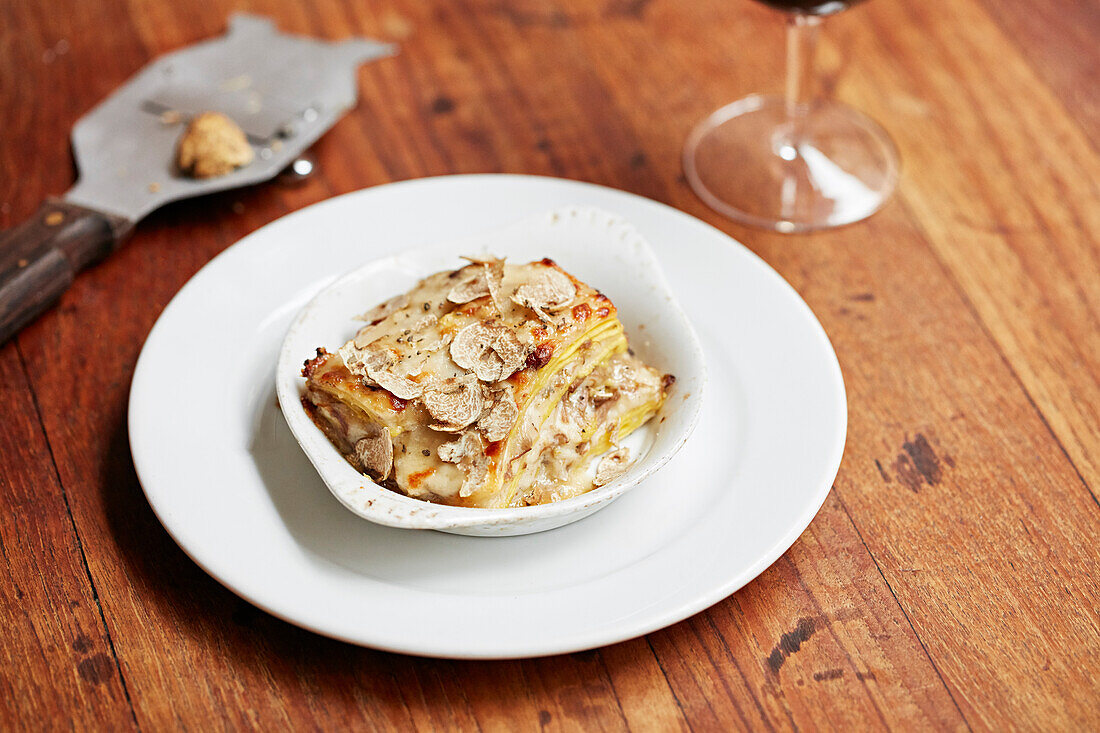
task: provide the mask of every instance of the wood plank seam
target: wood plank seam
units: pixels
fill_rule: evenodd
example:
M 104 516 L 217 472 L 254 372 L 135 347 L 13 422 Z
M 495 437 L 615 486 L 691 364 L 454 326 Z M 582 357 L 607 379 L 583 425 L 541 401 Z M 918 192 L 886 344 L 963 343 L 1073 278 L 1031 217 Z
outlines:
M 721 633 L 719 633 L 708 613 L 704 612 L 693 618 L 689 619 L 684 623 L 690 623 L 691 633 L 703 648 L 707 660 L 716 670 L 720 667 L 719 660 L 712 656 L 706 645 L 698 626 L 693 622 L 697 620 L 700 625 L 705 625 L 718 641 L 722 652 L 730 659 L 741 678 L 745 679 L 741 669 L 736 663 L 731 651 Z M 750 730 L 751 726 L 734 692 L 725 678 L 721 677 L 719 681 L 726 697 L 738 718 L 744 730 Z M 715 709 L 710 698 L 703 692 L 703 699 L 712 715 L 717 718 L 719 714 Z M 797 727 L 787 705 L 783 704 L 782 709 L 793 729 Z M 755 696 L 751 696 L 753 705 L 760 711 L 761 705 Z
M 954 289 L 999 358 L 1005 366 L 1066 460 L 1095 504 L 1100 508 L 1100 500 L 1095 492 L 1071 457 L 1062 441 L 1052 427 L 1014 366 L 1008 358 L 999 341 L 995 338 L 982 316 L 957 278 L 954 272 L 940 256 L 916 214 L 902 195 L 898 195 L 898 201 L 912 222 L 913 226 L 947 280 Z
M 741 667 L 737 662 L 737 658 L 730 647 L 725 636 L 714 622 L 710 614 L 707 611 L 703 612 L 707 624 L 718 641 L 733 667 L 737 670 L 738 675 L 747 688 L 751 688 L 751 683 Z M 752 696 L 752 702 L 761 720 L 768 720 L 768 715 L 760 701 L 756 696 Z M 783 705 L 788 721 L 793 727 L 797 728 L 788 707 Z M 729 599 L 724 599 L 718 603 L 725 603 Z M 741 714 L 738 706 L 738 713 Z
M 979 115 L 977 119 L 985 132 L 985 139 L 997 152 L 1001 159 L 1007 161 L 1012 159 L 1011 151 L 1004 146 L 997 134 L 996 128 L 985 115 Z M 1052 230 L 1034 201 L 1031 197 L 1025 196 L 1020 199 L 1027 208 L 1036 226 L 1040 230 L 1052 241 L 1057 240 L 1057 234 Z M 1074 121 L 1073 125 L 1094 148 L 1095 146 L 1089 135 L 1077 124 L 1075 118 L 1065 110 L 1061 99 L 1054 95 L 1054 99 L 1066 114 L 1069 119 Z M 974 95 L 970 87 L 963 85 L 961 88 L 971 105 L 976 109 L 981 108 L 981 102 Z M 914 211 L 906 207 L 924 238 L 931 244 L 932 240 L 928 237 Z M 1075 211 L 1070 211 L 1074 226 L 1084 231 L 1086 227 Z M 1088 301 L 1079 284 L 1074 280 L 1072 284 L 1076 293 L 1083 303 Z M 1055 250 L 1053 254 L 1067 269 L 1072 271 L 1072 266 L 1064 260 L 1059 251 Z M 1011 250 L 1018 252 L 1011 238 L 1005 238 L 1005 244 Z M 1055 178 L 1052 182 L 1065 194 L 1066 190 L 1061 181 Z M 976 314 L 975 305 L 967 298 L 967 306 Z M 1095 322 L 1095 316 L 1090 310 L 1087 315 Z M 947 263 L 940 260 L 941 267 L 947 268 Z M 961 283 L 956 284 L 961 293 L 962 287 Z M 1028 64 L 1028 68 L 1035 72 L 1034 68 Z M 1025 65 L 1027 58 L 1025 53 Z M 1017 371 L 1013 370 L 1014 376 Z
M 1078 438 L 1073 423 L 1073 414 L 1079 412 L 1072 397 L 1050 395 L 1046 399 L 1042 393 L 1045 388 L 1040 372 L 1045 370 L 1055 389 L 1068 386 L 1067 371 L 1060 371 L 1036 353 L 1034 346 L 1029 349 L 1020 342 L 1018 333 L 1010 330 L 1004 342 L 1007 346 L 1002 356 L 1007 362 L 1014 358 L 1019 366 L 1013 370 L 1019 382 L 1033 385 L 1035 399 L 1030 400 L 1036 404 L 1049 403 L 1050 420 L 1045 420 L 1053 431 L 1060 430 L 1065 443 L 1058 441 L 1066 455 L 1076 455 L 1078 463 L 1073 465 L 1079 475 L 1096 479 L 1096 472 L 1090 461 L 1091 454 L 1084 440 Z M 1026 81 L 1034 84 L 1034 91 L 1050 104 L 1063 114 L 1066 124 L 1064 131 L 1072 131 L 1081 137 L 1083 144 L 1095 150 L 1095 136 L 1090 136 L 1077 118 L 1067 112 L 1065 101 L 1044 81 L 1043 75 L 1036 73 L 1034 65 L 1027 62 L 1028 53 L 1013 58 L 1029 75 Z M 1004 163 L 1011 164 L 1014 158 L 1011 144 L 1006 146 L 1002 129 L 988 114 L 978 114 L 973 120 L 979 135 Z M 952 268 L 958 276 L 958 287 L 966 288 L 965 265 L 952 263 L 950 238 L 942 235 L 938 237 L 926 236 L 927 240 L 940 255 L 941 265 Z M 1029 197 L 1024 197 L 1021 201 L 1036 230 L 1052 242 L 1059 240 L 1041 214 L 1043 210 Z M 1069 357 L 1079 363 L 1087 363 L 1090 352 L 1082 353 L 1080 338 L 1074 340 L 1064 327 L 1048 331 L 1054 336 L 1066 336 L 1065 348 Z M 961 80 L 966 77 L 965 70 L 971 63 L 969 56 L 961 59 L 949 54 L 943 64 L 943 69 Z M 973 84 L 961 83 L 956 92 L 973 109 L 984 109 L 986 105 L 974 89 L 980 88 Z M 972 9 L 1008 43 L 1001 26 L 995 21 L 986 5 L 979 2 Z M 1063 212 L 1072 221 L 1071 230 L 1088 233 L 1082 223 L 1079 207 Z M 1085 318 L 1096 320 L 1088 309 L 1088 302 L 1077 283 L 1072 282 L 1074 289 L 1086 308 Z M 1011 238 L 1003 238 L 1006 232 L 1002 231 L 1002 245 L 1014 254 L 1022 254 Z M 994 296 L 984 313 L 988 314 L 1005 305 Z M 964 297 L 972 312 L 978 313 L 982 298 L 976 297 L 973 301 Z M 987 295 L 987 282 L 972 288 L 977 296 Z M 1066 188 L 1055 175 L 1048 183 L 1065 192 Z M 1014 344 L 1022 349 L 1017 357 L 1011 356 L 1011 348 Z M 997 324 L 990 322 L 987 333 L 995 333 Z M 940 43 L 945 55 L 953 44 Z M 910 12 L 907 18 L 915 24 L 919 21 Z M 1063 430 L 1057 427 L 1062 419 L 1068 421 Z M 1096 375 L 1090 372 L 1088 376 L 1096 384 Z M 1067 404 L 1071 415 L 1062 415 Z M 1079 178 L 1086 182 L 1091 180 L 1086 174 Z M 1057 250 L 1053 256 L 1064 262 Z M 915 199 L 913 211 L 919 208 Z M 1038 283 L 1028 276 L 1030 282 Z
M 90 570 L 82 539 L 73 516 L 67 493 L 58 469 L 52 445 L 44 423 L 36 391 L 17 339 L 15 350 L 29 390 L 36 417 L 46 443 L 51 465 L 61 491 L 61 496 L 76 542 L 80 558 L 97 610 L 103 630 L 119 679 L 123 694 L 136 730 L 141 730 L 130 694 L 107 622 L 97 588 Z
M 832 621 L 828 621 L 824 624 L 829 635 L 843 654 L 853 672 L 858 672 L 859 668 L 844 645 L 834 629 Z M 796 574 L 807 594 L 807 599 L 816 613 L 817 617 L 828 619 L 829 616 L 818 602 L 813 590 L 807 585 L 798 570 L 794 568 Z M 886 718 L 881 709 L 871 694 L 866 680 L 860 679 L 857 673 L 857 677 L 868 694 L 868 699 L 884 728 L 889 728 L 889 723 Z M 870 549 L 864 544 L 865 549 L 873 562 L 876 560 L 871 553 Z M 830 490 L 837 492 L 838 501 L 840 498 L 839 491 L 837 491 L 837 486 L 833 485 Z M 904 610 L 894 595 L 894 600 L 898 603 L 899 609 L 904 615 Z M 850 515 L 847 515 L 854 528 L 854 523 Z M 885 577 L 882 578 L 885 584 Z M 889 583 L 886 584 L 889 589 Z M 890 588 L 892 596 L 893 591 Z M 860 539 L 862 543 L 862 537 Z
M 467 711 L 473 719 L 475 727 L 478 733 L 483 733 L 483 728 L 479 719 L 474 711 L 475 709 L 471 702 L 467 693 L 465 685 L 459 685 L 457 691 Z M 453 674 L 455 678 L 460 677 L 453 661 L 448 661 L 447 670 Z
M 615 689 L 611 674 L 601 649 L 597 649 L 596 652 L 602 672 L 603 676 L 613 693 L 611 696 L 613 698 L 617 712 L 625 730 L 630 730 L 629 722 L 624 710 L 618 693 Z
M 695 731 L 691 721 L 685 710 L 682 702 L 674 687 L 669 679 L 663 664 L 659 656 L 653 646 L 649 635 L 645 635 L 644 639 L 649 650 L 655 660 L 667 687 L 670 691 L 683 719 L 689 730 Z
M 917 630 L 904 606 L 900 602 L 893 588 L 885 576 L 877 559 L 865 541 L 859 528 L 852 515 L 848 509 L 838 488 L 834 485 L 833 490 L 840 505 L 861 543 L 867 551 L 879 574 L 898 606 L 906 621 L 929 661 L 932 667 L 967 728 L 972 731 L 973 727 L 963 712 L 942 673 Z
M 320 14 L 320 10 L 316 6 L 306 3 L 305 10 L 311 32 L 320 37 L 328 37 L 332 35 Z M 427 133 L 436 151 L 443 160 L 448 171 L 454 171 L 455 167 L 446 147 L 438 138 L 431 126 L 427 126 Z M 403 72 L 412 79 L 412 75 L 407 66 L 407 56 L 398 54 L 389 61 L 403 68 Z M 365 117 L 357 114 L 352 116 L 358 121 L 359 126 L 367 140 L 373 139 L 371 132 L 366 125 L 367 121 Z M 399 180 L 404 177 L 386 168 L 390 176 L 390 182 Z M 418 161 L 420 170 L 430 168 L 422 158 Z M 341 10 L 347 12 L 347 6 L 340 5 Z M 348 25 L 353 25 L 350 20 L 346 18 Z M 423 176 L 412 176 L 409 178 L 417 178 Z
M 980 4 L 981 10 L 991 24 L 998 28 L 1006 40 L 1017 49 L 1023 62 L 1051 93 L 1067 120 L 1072 120 L 1075 127 L 1080 131 L 1091 147 L 1096 153 L 1100 154 L 1100 145 L 1094 136 L 1082 126 L 1079 117 L 1067 106 L 1066 101 L 1058 90 L 1053 87 L 1048 76 L 1041 67 L 1035 64 L 1035 55 L 1019 43 L 1019 36 L 1010 29 L 1000 15 L 992 11 L 988 4 L 989 0 L 981 0 Z

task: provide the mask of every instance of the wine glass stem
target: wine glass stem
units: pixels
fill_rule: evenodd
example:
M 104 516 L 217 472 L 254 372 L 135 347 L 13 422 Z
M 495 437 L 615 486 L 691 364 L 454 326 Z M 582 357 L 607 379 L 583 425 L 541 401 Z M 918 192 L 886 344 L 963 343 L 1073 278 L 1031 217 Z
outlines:
M 805 115 L 815 96 L 815 75 L 814 71 L 815 53 L 821 17 L 799 13 L 789 14 L 787 22 L 787 52 L 785 98 L 787 115 L 793 120 Z
M 774 141 L 776 153 L 786 162 L 784 177 L 780 190 L 780 217 L 785 220 L 793 219 L 797 207 L 798 181 L 794 162 L 800 157 L 804 135 L 804 122 L 814 100 L 815 90 L 814 60 L 818 31 L 821 21 L 818 16 L 795 13 L 788 16 L 787 25 L 787 52 L 785 98 L 785 110 L 787 121 L 778 131 Z

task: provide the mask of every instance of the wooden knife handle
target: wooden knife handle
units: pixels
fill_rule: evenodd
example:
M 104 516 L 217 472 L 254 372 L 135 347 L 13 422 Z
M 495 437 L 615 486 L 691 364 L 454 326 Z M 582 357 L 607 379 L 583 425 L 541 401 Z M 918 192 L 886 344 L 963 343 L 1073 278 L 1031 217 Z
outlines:
M 132 227 L 128 221 L 52 198 L 47 200 L 31 218 L 20 225 L 0 233 L 0 345 L 5 342 L 57 300 L 80 270 L 101 259 L 115 249 Z

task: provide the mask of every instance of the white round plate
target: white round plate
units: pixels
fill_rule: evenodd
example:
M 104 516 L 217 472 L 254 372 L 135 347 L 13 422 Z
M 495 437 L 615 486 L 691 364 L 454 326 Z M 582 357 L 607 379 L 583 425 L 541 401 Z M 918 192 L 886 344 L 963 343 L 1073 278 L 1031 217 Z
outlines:
M 455 658 L 512 658 L 570 652 L 626 640 L 679 621 L 732 594 L 778 558 L 808 525 L 825 499 L 840 464 L 846 430 L 846 401 L 838 361 L 820 324 L 791 287 L 755 255 L 716 229 L 670 207 L 630 194 L 579 182 L 527 176 L 479 175 L 423 179 L 373 188 L 328 200 L 278 220 L 243 239 L 204 267 L 170 303 L 149 335 L 136 368 L 130 397 L 129 426 L 133 459 L 147 499 L 169 533 L 200 566 L 236 593 L 280 618 L 328 636 L 385 650 Z M 704 347 L 709 377 L 705 402 L 693 437 L 667 466 L 601 512 L 558 530 L 518 537 L 480 538 L 379 526 L 350 513 L 329 492 L 290 433 L 274 397 L 274 371 L 283 335 L 298 310 L 335 277 L 365 262 L 435 241 L 456 239 L 500 227 L 549 209 L 572 205 L 595 206 L 626 219 L 648 240 Z

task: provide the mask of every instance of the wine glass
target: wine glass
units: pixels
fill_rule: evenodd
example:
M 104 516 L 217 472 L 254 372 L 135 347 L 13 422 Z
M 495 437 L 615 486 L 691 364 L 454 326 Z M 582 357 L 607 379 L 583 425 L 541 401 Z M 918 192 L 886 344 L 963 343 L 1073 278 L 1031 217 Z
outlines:
M 759 0 L 787 13 L 786 89 L 783 96 L 750 95 L 718 109 L 696 126 L 689 136 L 684 151 L 684 171 L 693 190 L 712 208 L 738 222 L 786 233 L 826 229 L 862 220 L 880 208 L 896 187 L 899 168 L 897 150 L 886 132 L 876 122 L 842 103 L 817 98 L 814 93 L 813 56 L 822 19 L 860 0 Z

